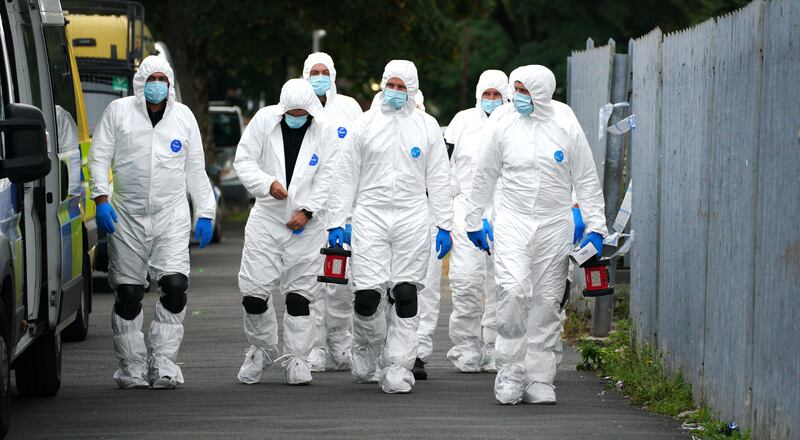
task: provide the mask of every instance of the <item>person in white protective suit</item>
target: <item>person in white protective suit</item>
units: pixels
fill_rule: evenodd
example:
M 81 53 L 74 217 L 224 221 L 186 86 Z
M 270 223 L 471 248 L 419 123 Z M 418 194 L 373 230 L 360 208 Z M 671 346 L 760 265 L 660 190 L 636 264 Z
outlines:
M 456 231 L 454 235 L 449 274 L 453 305 L 449 323 L 449 335 L 453 346 L 447 353 L 448 358 L 458 370 L 463 372 L 496 371 L 495 360 L 496 319 L 495 314 L 496 287 L 494 277 L 494 263 L 492 257 L 485 252 L 475 248 L 467 238 L 464 221 L 467 212 L 474 175 L 481 154 L 486 146 L 489 118 L 501 106 L 508 101 L 508 77 L 500 70 L 487 70 L 481 74 L 476 89 L 476 105 L 472 108 L 459 112 L 448 126 L 445 136 L 446 143 L 453 146 L 451 161 L 454 174 L 458 182 L 458 192 L 454 201 L 454 220 Z M 487 228 L 491 229 L 492 209 L 491 202 L 482 218 Z
M 382 89 L 372 107 L 357 122 L 353 136 L 340 161 L 340 179 L 332 191 L 329 245 L 333 246 L 343 241 L 346 212 L 356 198 L 352 221 L 352 279 L 355 292 L 353 358 L 352 373 L 357 383 L 378 381 L 385 393 L 409 393 L 415 382 L 411 369 L 417 356 L 418 292 L 424 285 L 430 245 L 429 201 L 438 230 L 436 241 L 440 260 L 449 251 L 452 216 L 447 155 L 439 125 L 433 117 L 415 109 L 414 97 L 419 89 L 417 70 L 412 61 L 394 60 L 386 65 L 381 84 Z M 390 307 L 381 307 L 381 299 L 388 289 Z
M 544 66 L 525 66 L 518 71 L 514 99 L 515 113 L 498 119 L 490 128 L 487 146 L 478 163 L 466 218 L 469 239 L 481 249 L 489 249 L 482 218 L 500 180 L 503 189 L 495 203 L 493 252 L 496 264 L 497 296 L 497 330 L 496 351 L 498 372 L 495 382 L 495 398 L 503 404 L 530 403 L 551 404 L 557 402 L 553 384 L 557 362 L 556 351 L 561 323 L 559 309 L 566 285 L 568 261 L 574 230 L 568 216 L 572 203 L 571 194 L 573 188 L 585 218 L 587 237 L 580 246 L 591 244 L 602 253 L 602 237 L 607 234 L 602 191 L 590 149 L 582 129 L 572 117 L 565 117 L 552 99 L 556 83 L 552 72 Z
M 577 202 L 573 192 L 573 201 L 575 205 L 570 213 L 565 214 L 568 218 L 575 226 L 576 243 L 582 238 L 585 227 L 580 216 L 580 211 L 577 207 Z M 568 119 L 579 125 L 577 118 L 571 108 L 567 105 L 558 101 L 550 100 L 555 113 L 559 119 Z M 574 271 L 571 267 L 568 271 L 568 284 L 565 290 L 559 315 L 560 320 L 559 329 L 559 335 L 563 334 L 563 328 L 566 317 L 566 307 L 568 298 L 569 284 Z M 516 112 L 515 107 L 513 102 L 509 102 L 502 105 L 491 113 L 490 121 L 495 121 L 509 114 L 514 115 Z M 518 79 L 520 70 L 524 70 L 526 66 L 521 66 L 511 71 L 509 75 L 508 95 L 513 96 L 515 92 L 514 84 Z M 557 364 L 560 365 L 563 355 L 563 340 L 559 337 L 557 341 L 555 351 Z M 498 185 L 497 193 L 501 191 L 500 185 Z
M 325 285 L 321 295 L 312 302 L 316 330 L 314 347 L 309 354 L 308 363 L 312 372 L 330 370 L 346 370 L 350 368 L 352 344 L 352 313 L 353 293 L 348 285 Z M 327 53 L 317 52 L 309 55 L 304 62 L 302 76 L 310 82 L 323 107 L 321 111 L 328 123 L 336 129 L 337 149 L 341 148 L 351 133 L 353 124 L 362 113 L 360 106 L 353 98 L 337 93 L 336 84 L 336 71 L 333 60 Z
M 435 240 L 438 230 L 435 224 L 435 220 L 431 215 L 430 224 L 432 243 L 429 254 L 427 271 L 423 289 L 420 290 L 418 297 L 418 305 L 419 323 L 417 333 L 417 356 L 412 369 L 415 380 L 427 380 L 428 375 L 425 366 L 433 351 L 433 337 L 438 321 L 441 292 L 442 262 L 438 257 L 435 247 Z M 418 90 L 415 99 L 416 108 L 425 113 L 424 97 L 422 90 Z
M 244 310 L 244 332 L 250 345 L 238 375 L 239 382 L 250 384 L 260 382 L 264 370 L 282 357 L 285 383 L 292 385 L 308 384 L 313 380 L 306 361 L 314 343 L 315 329 L 310 305 L 321 292 L 323 286 L 315 280 L 323 262 L 318 250 L 325 244 L 325 211 L 336 159 L 336 130 L 324 122 L 321 105 L 310 84 L 304 79 L 291 79 L 282 87 L 279 103 L 259 110 L 246 128 L 238 145 L 234 167 L 243 184 L 257 199 L 245 226 L 245 240 L 238 281 Z M 284 355 L 278 359 L 278 327 L 272 298 L 282 290 L 286 307 L 283 319 Z
M 113 377 L 121 388 L 175 388 L 184 382 L 181 369 L 176 363 L 182 337 L 190 266 L 189 249 L 191 215 L 186 195 L 188 188 L 199 218 L 195 232 L 202 248 L 211 240 L 216 203 L 205 169 L 203 146 L 197 122 L 188 107 L 174 100 L 174 72 L 162 57 L 150 56 L 143 60 L 133 79 L 134 96 L 118 99 L 109 104 L 95 130 L 89 157 L 90 184 L 97 206 L 97 225 L 109 234 L 109 281 L 116 294 L 112 322 L 115 352 L 120 364 Z M 151 353 L 148 361 L 142 326 L 142 305 L 148 274 L 158 286 L 160 298 L 156 306 L 149 337 Z M 109 168 L 113 173 L 113 198 L 109 182 Z

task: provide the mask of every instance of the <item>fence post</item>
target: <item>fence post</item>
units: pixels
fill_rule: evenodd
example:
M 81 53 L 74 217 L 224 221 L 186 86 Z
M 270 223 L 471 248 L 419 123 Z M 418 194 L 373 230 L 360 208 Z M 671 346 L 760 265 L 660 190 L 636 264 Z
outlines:
M 607 132 L 606 141 L 606 156 L 603 189 L 605 200 L 605 212 L 607 224 L 610 231 L 620 204 L 620 197 L 624 151 L 624 135 L 615 135 Z M 614 54 L 613 58 L 611 93 L 611 103 L 628 101 L 628 55 L 622 54 Z M 592 334 L 597 337 L 607 336 L 610 331 L 613 314 L 614 295 L 596 297 L 592 317 Z M 622 120 L 627 112 L 624 108 L 616 108 L 612 114 L 609 123 L 614 124 Z M 609 270 L 610 282 L 614 283 L 616 278 L 616 269 L 612 263 Z M 610 38 L 609 44 L 615 53 L 615 42 Z

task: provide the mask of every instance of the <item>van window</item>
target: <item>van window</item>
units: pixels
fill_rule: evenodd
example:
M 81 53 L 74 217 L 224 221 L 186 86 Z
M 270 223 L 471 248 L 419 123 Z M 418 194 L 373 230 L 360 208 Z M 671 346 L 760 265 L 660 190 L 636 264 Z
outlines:
M 236 147 L 240 141 L 241 135 L 241 129 L 239 117 L 236 112 L 212 112 L 213 135 L 215 147 L 219 148 L 226 147 Z
M 26 60 L 28 78 L 32 93 L 32 105 L 42 109 L 42 104 L 41 87 L 40 82 L 39 71 L 34 34 L 28 2 L 22 2 L 20 8 L 21 24 L 24 43 L 24 47 Z
M 59 26 L 44 26 L 44 34 L 46 43 L 52 90 L 55 105 L 59 106 L 64 110 L 69 113 L 73 120 L 77 120 L 77 110 L 75 92 L 72 79 L 72 75 L 65 32 L 63 27 Z

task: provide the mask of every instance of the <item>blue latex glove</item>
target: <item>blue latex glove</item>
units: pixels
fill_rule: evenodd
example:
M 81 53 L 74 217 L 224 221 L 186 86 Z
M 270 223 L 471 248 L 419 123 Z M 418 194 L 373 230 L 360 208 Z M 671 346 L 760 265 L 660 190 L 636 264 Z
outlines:
M 467 232 L 468 238 L 476 247 L 482 251 L 489 251 L 490 247 L 489 240 L 493 241 L 493 231 L 492 227 L 490 223 L 487 219 L 483 219 L 483 224 L 482 229 L 477 231 L 471 232 Z
M 349 245 L 351 245 L 352 225 L 347 223 L 344 229 L 344 242 Z
M 573 206 L 572 210 L 574 222 L 574 226 L 573 243 L 580 241 L 584 234 L 586 226 L 582 218 L 581 212 L 579 208 Z
M 114 223 L 118 223 L 118 219 L 114 209 L 109 202 L 104 202 L 96 206 L 96 218 L 99 229 L 107 233 L 114 233 L 115 231 Z
M 483 233 L 487 236 L 489 241 L 493 241 L 493 229 L 491 224 L 488 220 L 484 218 L 482 221 L 483 221 Z
M 439 228 L 436 238 L 436 248 L 435 248 L 438 253 L 437 258 L 441 260 L 448 254 L 452 246 L 452 240 L 450 234 L 450 232 Z
M 337 246 L 342 247 L 345 242 L 345 230 L 341 227 L 336 227 L 338 228 L 329 229 L 328 239 L 328 243 L 329 247 L 335 247 Z
M 212 238 L 213 234 L 213 224 L 211 219 L 207 218 L 199 218 L 196 224 L 195 229 L 195 239 L 199 241 L 199 247 L 202 248 L 206 247 L 210 242 Z
M 597 250 L 597 254 L 598 258 L 602 255 L 603 245 L 603 237 L 599 233 L 595 232 L 590 232 L 587 236 L 583 241 L 580 246 L 581 248 L 585 247 L 588 243 L 592 243 Z

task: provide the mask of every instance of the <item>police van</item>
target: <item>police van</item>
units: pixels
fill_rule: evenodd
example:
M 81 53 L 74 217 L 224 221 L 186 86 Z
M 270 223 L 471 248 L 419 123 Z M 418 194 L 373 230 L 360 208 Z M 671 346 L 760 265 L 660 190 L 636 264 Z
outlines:
M 65 21 L 58 0 L 13 0 L 0 3 L 0 172 L 0 432 L 6 433 L 9 421 L 10 368 L 15 370 L 16 386 L 20 395 L 34 397 L 55 395 L 61 386 L 61 368 L 62 334 L 80 320 L 81 309 L 91 294 L 90 238 L 84 221 L 82 161 L 78 120 L 79 105 L 74 86 L 75 73 L 65 32 Z

